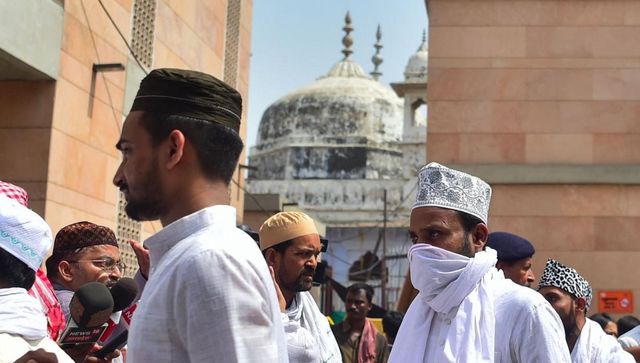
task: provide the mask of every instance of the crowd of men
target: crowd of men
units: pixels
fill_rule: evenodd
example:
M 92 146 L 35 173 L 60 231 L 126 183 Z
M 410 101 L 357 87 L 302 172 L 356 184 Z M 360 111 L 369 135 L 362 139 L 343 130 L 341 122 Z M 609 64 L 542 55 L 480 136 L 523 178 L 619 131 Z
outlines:
M 535 275 L 531 268 L 535 247 L 525 238 L 504 232 L 490 233 L 487 225 L 492 188 L 480 178 L 432 162 L 419 170 L 416 200 L 411 213 L 409 232 L 414 245 L 408 251 L 412 285 L 419 291 L 404 317 L 389 313 L 383 320 L 384 334 L 367 317 L 373 305 L 373 289 L 367 284 L 355 284 L 346 289 L 346 320 L 331 326 L 309 292 L 323 245 L 313 219 L 301 212 L 280 212 L 263 223 L 258 235 L 259 245 L 236 225 L 236 210 L 229 205 L 228 187 L 244 145 L 240 138 L 241 98 L 237 91 L 209 74 L 175 69 L 156 69 L 144 78 L 116 145 L 123 158 L 112 182 L 126 196 L 126 214 L 138 221 L 159 220 L 164 227 L 141 244 L 131 242 L 140 266 L 131 298 L 123 305 L 117 292 L 123 269 L 115 233 L 107 227 L 84 221 L 73 222 L 53 235 L 45 220 L 29 209 L 27 194 L 20 188 L 3 182 L 0 186 L 0 362 L 297 362 L 396 363 L 435 362 L 633 362 L 640 345 L 640 330 L 632 330 L 618 341 L 587 316 L 593 298 L 590 284 L 574 269 L 550 258 L 534 290 Z M 98 343 L 70 344 L 70 334 L 84 327 L 103 327 Z M 100 306 L 98 296 L 103 289 L 111 300 Z M 107 319 L 92 326 L 106 312 Z

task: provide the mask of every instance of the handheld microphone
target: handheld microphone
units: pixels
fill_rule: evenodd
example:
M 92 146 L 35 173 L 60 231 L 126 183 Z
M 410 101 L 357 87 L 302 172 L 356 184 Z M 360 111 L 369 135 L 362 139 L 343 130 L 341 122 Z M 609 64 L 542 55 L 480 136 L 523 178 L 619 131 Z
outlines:
M 93 355 L 97 357 L 102 359 L 117 349 L 121 349 L 127 342 L 128 334 L 128 330 L 124 330 L 124 331 L 111 340 L 107 343 L 100 349 L 96 351 Z
M 122 310 L 128 307 L 132 304 L 138 293 L 137 283 L 131 278 L 124 277 L 120 279 L 111 287 L 110 292 L 114 301 L 113 312 L 117 312 Z
M 84 285 L 75 292 L 70 304 L 70 316 L 65 329 L 58 340 L 64 350 L 72 347 L 77 344 L 88 344 L 96 343 L 103 333 L 107 326 L 107 322 L 112 312 L 114 303 L 113 299 L 109 290 L 103 283 L 93 282 Z
M 128 329 L 128 325 L 131 319 L 131 316 L 136 307 L 133 303 L 138 293 L 137 283 L 133 279 L 124 277 L 117 281 L 110 289 L 111 294 L 114 301 L 113 313 L 108 322 L 108 327 L 100 339 L 98 343 L 110 343 L 112 339 Z

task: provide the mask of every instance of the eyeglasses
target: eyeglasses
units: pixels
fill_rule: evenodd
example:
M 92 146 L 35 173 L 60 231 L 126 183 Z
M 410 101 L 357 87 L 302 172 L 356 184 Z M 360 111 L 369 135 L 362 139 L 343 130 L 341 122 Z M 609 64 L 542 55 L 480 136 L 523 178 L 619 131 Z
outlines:
M 71 261 L 67 261 L 72 263 L 83 262 L 91 262 L 95 266 L 101 269 L 106 272 L 113 271 L 116 267 L 121 273 L 126 268 L 126 264 L 122 261 L 116 261 L 110 258 L 104 258 L 100 259 L 80 260 Z

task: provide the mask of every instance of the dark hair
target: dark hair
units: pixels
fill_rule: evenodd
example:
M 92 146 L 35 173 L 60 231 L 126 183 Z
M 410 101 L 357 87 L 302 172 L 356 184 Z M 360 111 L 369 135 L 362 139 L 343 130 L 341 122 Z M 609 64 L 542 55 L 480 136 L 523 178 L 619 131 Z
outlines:
M 35 282 L 35 276 L 36 272 L 23 262 L 5 250 L 0 248 L 0 280 L 9 287 L 19 287 L 29 290 Z
M 639 325 L 640 325 L 640 320 L 637 318 L 631 315 L 625 315 L 618 319 L 617 323 L 618 329 L 618 336 L 621 336 L 632 329 Z
M 362 290 L 365 292 L 368 302 L 371 303 L 373 298 L 374 292 L 373 288 L 369 285 L 365 283 L 355 283 L 353 284 L 347 288 L 346 294 L 347 294 L 352 291 L 355 291 Z
M 465 232 L 470 233 L 475 226 L 479 224 L 484 222 L 482 221 L 477 217 L 467 213 L 466 212 L 456 211 L 460 217 L 461 221 L 461 223 Z
M 274 249 L 277 253 L 283 254 L 289 246 L 293 243 L 293 239 L 291 239 L 279 243 L 268 248 L 267 248 L 263 251 L 263 255 L 266 255 L 266 251 L 270 249 Z
M 236 131 L 226 126 L 208 121 L 176 115 L 166 115 L 145 111 L 140 120 L 142 126 L 149 133 L 153 147 L 164 141 L 173 130 L 180 130 L 191 144 L 196 152 L 202 171 L 207 178 L 214 180 L 219 179 L 229 184 L 237 165 L 238 160 L 244 146 L 240 137 Z
M 613 322 L 615 323 L 609 314 L 605 313 L 597 313 L 590 316 L 588 318 L 596 322 L 604 329 L 609 322 Z
M 386 312 L 382 319 L 382 323 L 384 332 L 393 339 L 395 339 L 401 324 L 404 317 L 404 314 L 398 311 L 390 311 L 392 310 Z

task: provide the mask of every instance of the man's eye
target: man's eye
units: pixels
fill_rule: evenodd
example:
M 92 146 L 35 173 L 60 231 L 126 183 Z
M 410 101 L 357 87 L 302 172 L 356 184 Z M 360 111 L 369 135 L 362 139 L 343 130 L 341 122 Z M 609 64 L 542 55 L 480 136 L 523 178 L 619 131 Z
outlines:
M 440 232 L 438 231 L 429 231 L 429 233 L 428 234 L 430 238 L 436 238 L 440 236 Z

